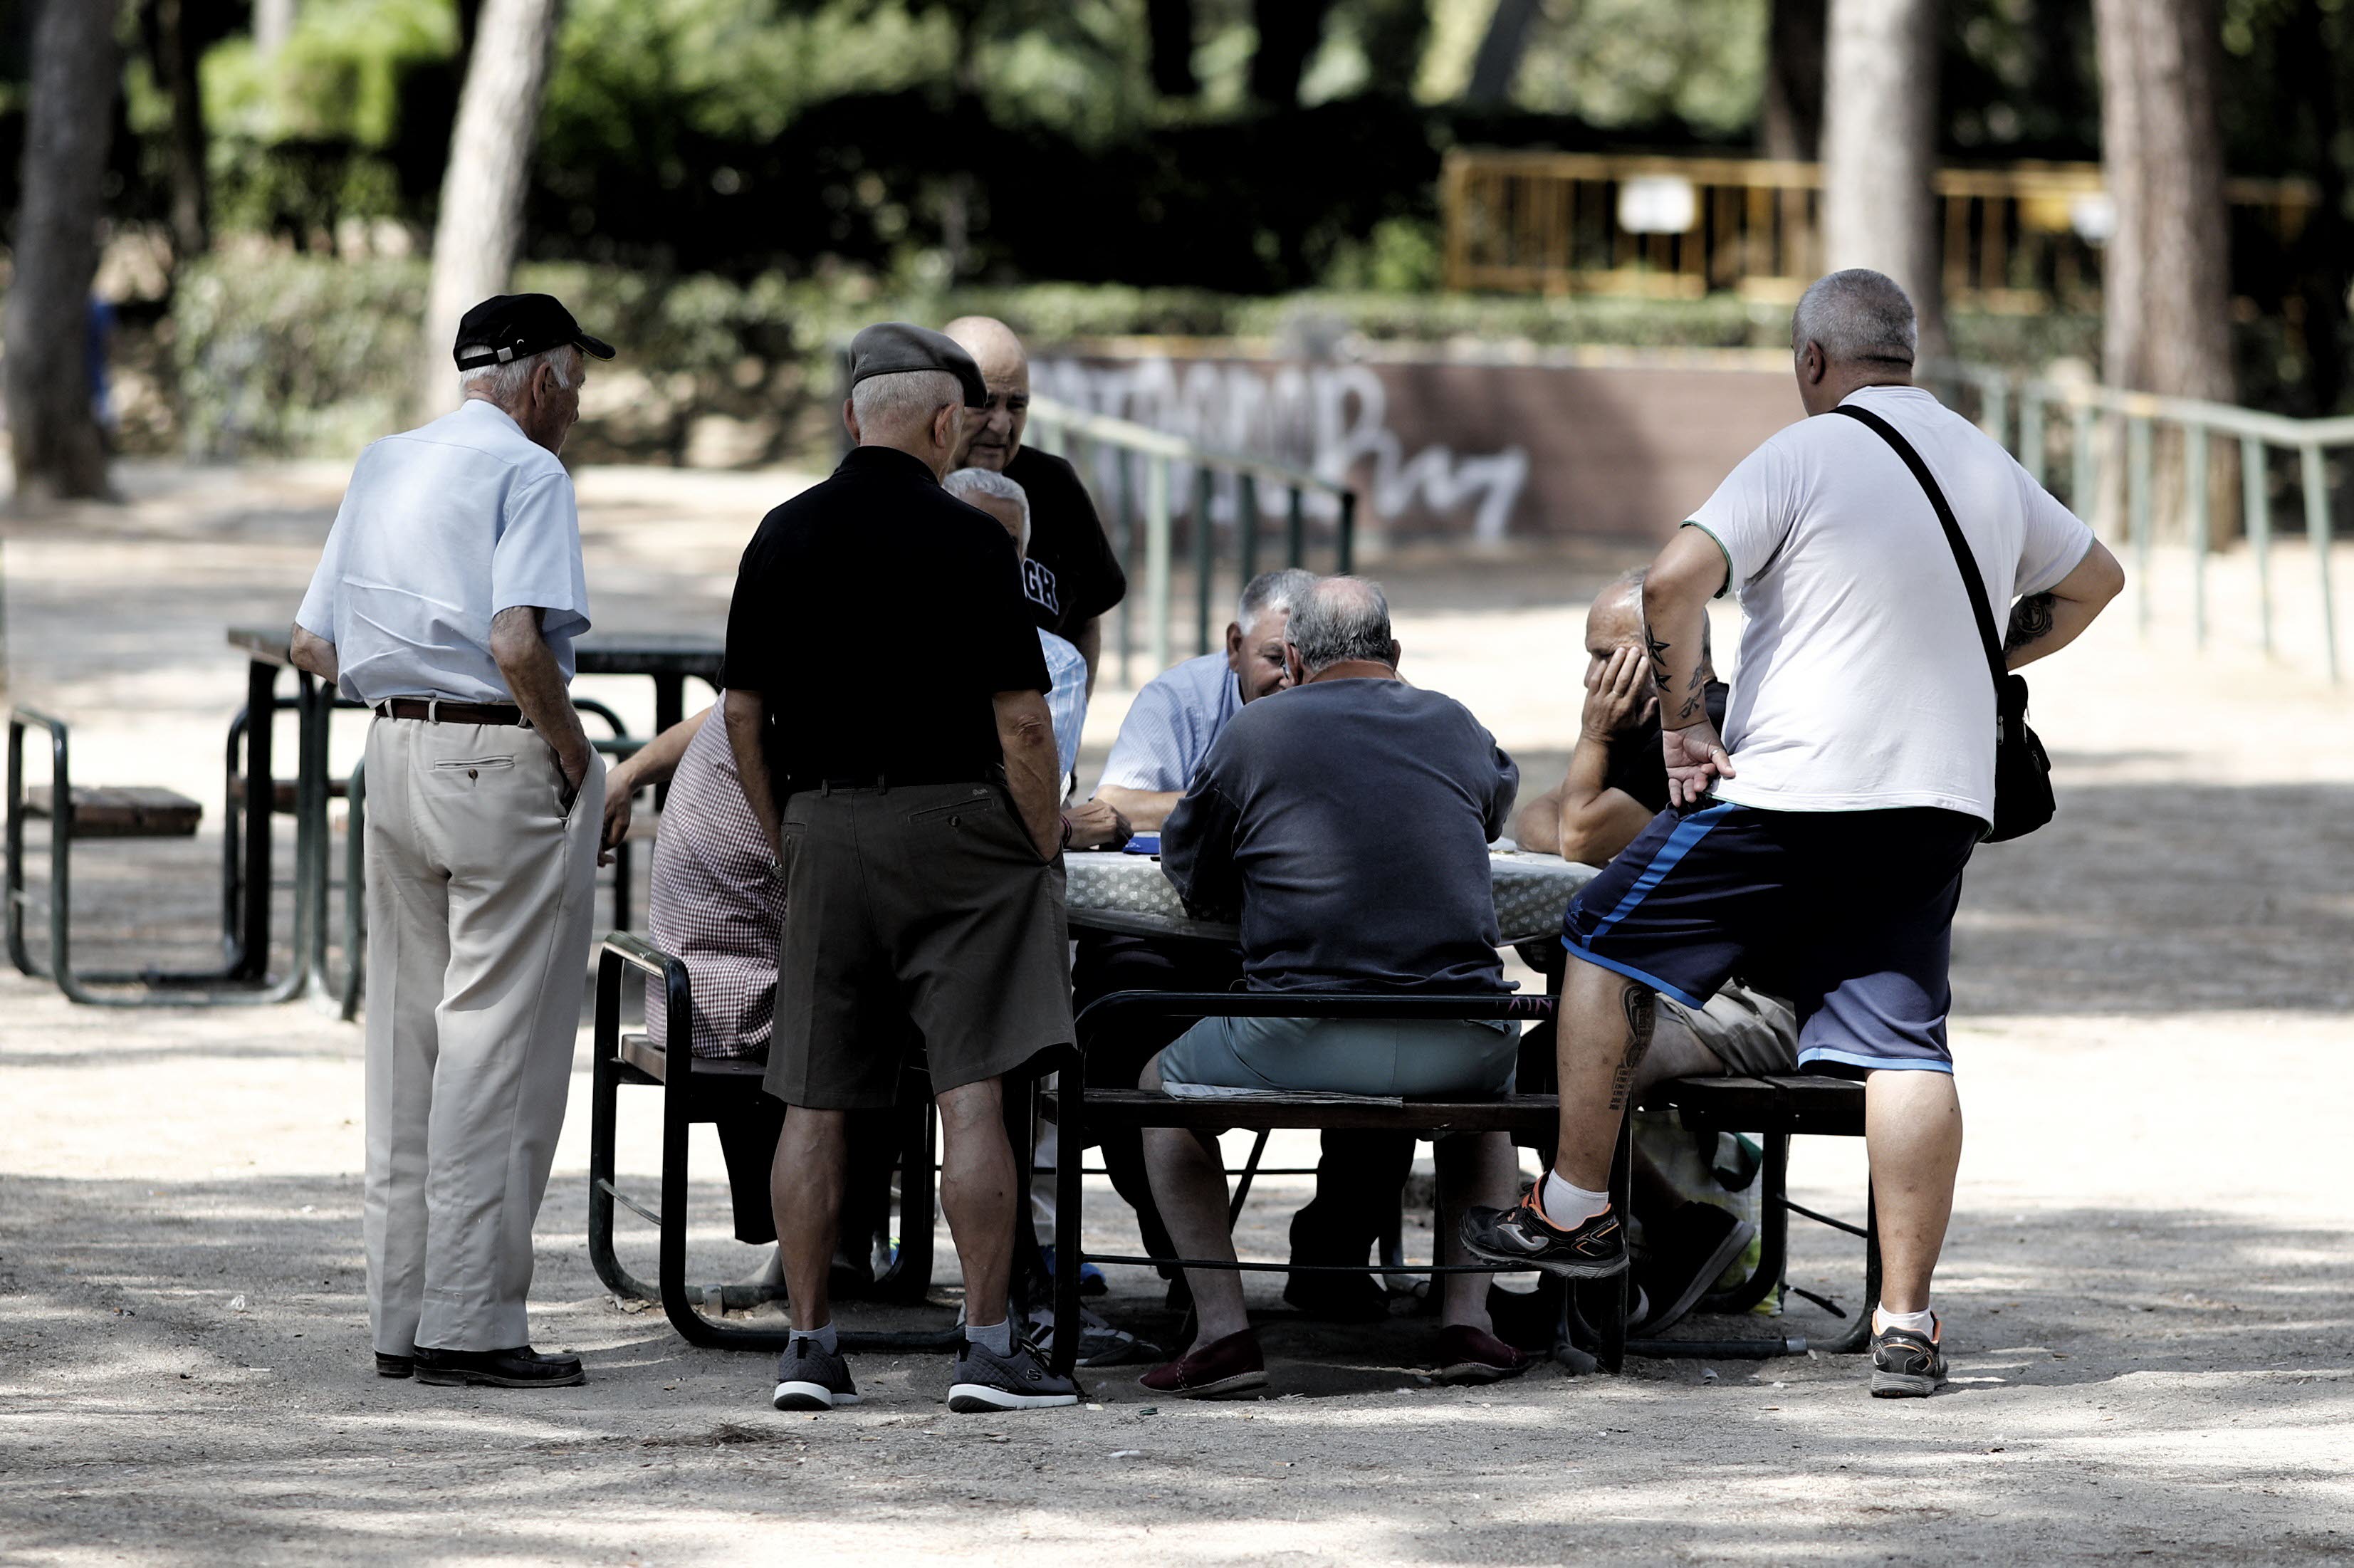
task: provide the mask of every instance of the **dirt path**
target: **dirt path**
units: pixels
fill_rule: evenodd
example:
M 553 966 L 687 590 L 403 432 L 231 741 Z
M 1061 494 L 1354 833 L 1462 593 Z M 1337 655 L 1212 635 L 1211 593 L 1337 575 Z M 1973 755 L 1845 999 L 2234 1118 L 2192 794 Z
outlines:
M 2180 620 L 2186 564 L 2160 557 L 2161 600 L 2146 644 L 2123 614 L 2036 677 L 2037 722 L 2060 756 L 2063 817 L 2032 841 L 1983 853 L 1967 895 L 1956 971 L 1970 1146 L 1942 1291 L 1958 1382 L 1926 1405 L 1868 1401 L 1851 1359 L 1637 1363 L 1622 1379 L 1572 1379 L 1549 1367 L 1488 1391 L 1420 1386 L 1426 1319 L 1335 1330 L 1280 1312 L 1272 1278 L 1254 1283 L 1281 1398 L 1208 1408 L 1149 1400 L 1126 1370 L 1097 1373 L 1083 1410 L 1017 1420 L 948 1415 L 939 1358 L 859 1358 L 864 1406 L 813 1421 L 768 1410 L 763 1361 L 688 1349 L 652 1314 L 616 1307 L 585 1260 L 585 1073 L 540 1228 L 535 1335 L 588 1355 L 588 1386 L 535 1397 L 429 1389 L 367 1374 L 358 1230 L 360 1038 L 311 1005 L 210 1012 L 86 1011 L 9 972 L 0 1002 L 0 1563 L 643 1563 L 960 1555 L 983 1561 L 1318 1562 L 2340 1561 L 2354 1553 L 2354 1222 L 2342 1108 L 2354 1086 L 2354 728 L 2307 659 L 2257 656 L 2239 577 L 2219 578 L 2215 646 L 2194 657 Z M 73 717 L 82 778 L 175 784 L 208 801 L 208 835 L 165 854 L 92 853 L 87 920 L 200 955 L 216 909 L 220 731 L 240 686 L 224 621 L 283 619 L 315 553 L 339 476 L 330 471 L 196 473 L 138 471 L 136 506 L 16 530 L 5 544 L 15 696 Z M 1469 700 L 1537 777 L 1559 765 L 1582 602 L 1609 561 L 1385 562 L 1413 676 Z M 651 628 L 714 619 L 743 535 L 779 480 L 590 472 L 583 485 L 601 623 Z M 1861 1150 L 1824 1142 L 1799 1150 L 1793 1196 L 1837 1213 L 1861 1209 Z M 726 1236 L 715 1147 L 698 1142 L 696 1274 L 732 1277 L 752 1256 Z M 1861 1262 L 1842 1237 L 1802 1226 L 1792 1280 L 1855 1308 Z M 1304 1183 L 1270 1181 L 1246 1217 L 1246 1245 L 1273 1256 Z M 1116 1270 L 1112 1315 L 1143 1333 L 1175 1331 L 1150 1282 Z M 646 1107 L 627 1113 L 620 1168 L 650 1192 L 658 1161 Z M 1089 1206 L 1094 1241 L 1133 1245 L 1108 1194 Z M 1803 1303 L 1776 1327 L 1822 1340 L 1839 1325 Z M 1097 757 L 1126 698 L 1108 689 L 1090 720 Z

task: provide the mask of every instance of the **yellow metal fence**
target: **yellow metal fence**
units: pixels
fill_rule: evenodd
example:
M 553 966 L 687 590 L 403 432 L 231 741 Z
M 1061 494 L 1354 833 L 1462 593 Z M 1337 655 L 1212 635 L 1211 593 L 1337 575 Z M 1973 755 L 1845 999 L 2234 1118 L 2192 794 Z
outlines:
M 1450 289 L 1548 293 L 1616 293 L 1685 299 L 1724 289 L 1778 302 L 1791 301 L 1819 270 L 1820 169 L 1816 164 L 1724 157 L 1643 156 L 1458 149 L 1447 155 L 1442 175 L 1446 282 Z M 2100 249 L 2113 220 L 2097 164 L 2019 164 L 1998 169 L 1946 168 L 1936 175 L 1947 300 L 1992 310 L 2029 313 L 2054 308 L 2089 308 L 2098 301 Z M 2306 180 L 2228 180 L 2235 243 L 2278 247 L 2295 238 L 2317 198 Z

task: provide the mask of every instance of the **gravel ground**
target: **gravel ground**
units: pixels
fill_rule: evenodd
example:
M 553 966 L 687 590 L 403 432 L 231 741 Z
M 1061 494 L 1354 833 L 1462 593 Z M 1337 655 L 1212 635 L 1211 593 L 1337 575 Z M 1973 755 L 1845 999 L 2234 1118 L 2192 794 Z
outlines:
M 2218 568 L 2212 646 L 2190 652 L 2186 561 L 2159 551 L 2147 640 L 2125 610 L 2036 675 L 2037 721 L 2059 758 L 2063 816 L 2037 838 L 1981 854 L 1958 929 L 1956 1044 L 1972 1128 L 1940 1297 L 1957 1377 L 1935 1401 L 1872 1402 L 1853 1358 L 1635 1362 L 1622 1378 L 1570 1378 L 1553 1366 L 1489 1390 L 1431 1389 L 1417 1377 L 1431 1330 L 1404 1301 L 1386 1323 L 1341 1330 L 1284 1313 L 1270 1277 L 1253 1280 L 1275 1376 L 1270 1400 L 1205 1407 L 1150 1400 L 1125 1369 L 1094 1374 L 1084 1409 L 1017 1418 L 949 1415 L 940 1357 L 857 1358 L 865 1405 L 818 1419 L 770 1412 L 762 1360 L 695 1349 L 599 1287 L 584 1254 L 587 1054 L 540 1232 L 535 1337 L 587 1356 L 588 1385 L 535 1396 L 428 1388 L 368 1373 L 358 1223 L 360 1037 L 313 1003 L 212 1012 L 80 1010 L 11 971 L 0 991 L 0 1563 L 692 1563 L 727 1554 L 824 1563 L 886 1552 L 1013 1562 L 1097 1561 L 1138 1545 L 1166 1562 L 2325 1561 L 2354 1552 L 2354 1247 L 2340 1107 L 2353 1087 L 2354 731 L 2310 654 L 2312 627 L 2285 613 L 2277 661 L 2254 652 L 2243 564 Z M 80 875 L 90 957 L 201 961 L 216 911 L 220 731 L 242 688 L 224 622 L 285 620 L 331 514 L 339 472 L 321 468 L 195 471 L 133 468 L 133 505 L 13 525 L 5 544 L 14 696 L 75 719 L 78 778 L 177 786 L 207 801 L 207 834 L 185 845 L 91 846 Z M 1412 676 L 1469 700 L 1537 778 L 1557 766 L 1575 715 L 1575 625 L 1615 551 L 1536 558 L 1385 561 Z M 741 539 L 789 478 L 592 471 L 583 478 L 592 588 L 607 627 L 715 625 Z M 756 1259 L 726 1236 L 715 1144 L 698 1140 L 694 1273 L 731 1277 Z M 1861 1149 L 1825 1139 L 1798 1150 L 1794 1197 L 1849 1215 L 1861 1209 Z M 1791 1278 L 1855 1310 L 1861 1262 L 1845 1238 L 1802 1225 Z M 1302 1182 L 1269 1181 L 1246 1217 L 1246 1245 L 1276 1256 Z M 1110 1315 L 1141 1333 L 1174 1333 L 1154 1282 L 1116 1269 Z M 647 1192 L 659 1161 L 647 1107 L 626 1109 L 620 1166 Z M 1090 1203 L 1091 1245 L 1134 1245 L 1109 1197 Z M 932 1306 L 900 1317 L 939 1321 L 958 1294 L 946 1242 Z M 1090 719 L 1098 759 L 1127 694 L 1108 684 Z M 1823 1340 L 1840 1325 L 1802 1303 L 1775 1327 Z M 642 687 L 600 683 L 636 725 L 651 716 Z M 630 1255 L 650 1273 L 648 1233 L 624 1221 Z

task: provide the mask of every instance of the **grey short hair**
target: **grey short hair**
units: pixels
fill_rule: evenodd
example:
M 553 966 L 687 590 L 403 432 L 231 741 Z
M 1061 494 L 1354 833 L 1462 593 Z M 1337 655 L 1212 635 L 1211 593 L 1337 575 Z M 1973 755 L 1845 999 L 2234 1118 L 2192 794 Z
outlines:
M 1237 601 L 1236 622 L 1246 636 L 1262 616 L 1276 611 L 1290 612 L 1306 591 L 1319 580 L 1314 573 L 1297 567 L 1267 572 L 1253 578 L 1245 587 Z
M 1819 344 L 1827 358 L 1833 362 L 1876 361 L 1911 366 L 1915 359 L 1918 329 L 1914 306 L 1901 286 L 1886 275 L 1868 269 L 1850 269 L 1825 275 L 1808 289 L 1794 311 L 1792 328 L 1794 351 L 1810 341 Z
M 1379 584 L 1355 577 L 1336 576 L 1317 580 L 1303 592 L 1292 606 L 1285 641 L 1297 650 L 1304 671 L 1311 675 L 1341 662 L 1360 660 L 1389 664 L 1394 659 L 1394 641 L 1386 599 Z
M 1031 509 L 1024 488 L 1000 471 L 968 466 L 952 471 L 940 482 L 949 493 L 968 500 L 976 495 L 986 495 L 1017 503 L 1020 509 L 1021 524 L 1019 543 L 1025 554 L 1031 531 Z
M 853 411 L 861 428 L 894 429 L 914 419 L 928 419 L 943 405 L 963 406 L 963 383 L 949 371 L 926 369 L 886 373 L 865 377 L 854 384 L 850 394 Z
M 461 372 L 461 388 L 470 393 L 479 388 L 503 407 L 515 399 L 527 387 L 535 369 L 544 362 L 553 368 L 557 387 L 567 389 L 575 385 L 583 362 L 581 352 L 576 345 L 567 344 L 507 361 L 478 366 Z M 457 349 L 460 355 L 489 351 L 487 344 L 463 344 Z

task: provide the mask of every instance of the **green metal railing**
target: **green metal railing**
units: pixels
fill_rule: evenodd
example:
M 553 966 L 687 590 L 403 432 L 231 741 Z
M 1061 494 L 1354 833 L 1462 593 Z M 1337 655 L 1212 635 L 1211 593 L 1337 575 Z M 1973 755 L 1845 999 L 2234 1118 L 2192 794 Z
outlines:
M 2138 625 L 2147 632 L 2152 614 L 2150 559 L 2163 482 L 2192 550 L 2192 618 L 2196 645 L 2204 648 L 2209 630 L 2208 570 L 2213 549 L 2211 470 L 2215 440 L 2238 443 L 2243 520 L 2256 577 L 2261 642 L 2267 655 L 2274 652 L 2274 507 L 2273 461 L 2275 453 L 2296 454 L 2296 494 L 2313 556 L 2313 581 L 2319 597 L 2321 652 L 2331 682 L 2340 680 L 2332 571 L 2333 515 L 2328 452 L 2354 446 L 2354 418 L 2300 419 L 2215 403 L 2121 390 L 2098 385 L 2033 378 L 1983 366 L 1940 364 L 1924 367 L 1923 383 L 1958 403 L 1957 392 L 1975 396 L 1978 425 L 2012 450 L 2032 478 L 2047 485 L 2056 432 L 2064 428 L 2069 469 L 2064 496 L 2077 514 L 2094 521 L 2115 484 L 2109 465 L 2122 462 L 2122 539 L 2130 556 Z M 2179 445 L 2179 461 L 2159 464 L 2158 435 L 2164 430 Z
M 1121 684 L 1130 686 L 1140 599 L 1149 678 L 1172 663 L 1175 585 L 1173 553 L 1176 522 L 1185 520 L 1191 554 L 1196 652 L 1210 652 L 1223 622 L 1217 578 L 1231 560 L 1235 591 L 1264 568 L 1307 566 L 1312 532 L 1330 532 L 1334 571 L 1352 570 L 1357 503 L 1351 487 L 1277 461 L 1211 450 L 1143 425 L 1036 397 L 1031 404 L 1025 441 L 1069 460 L 1094 493 L 1116 556 L 1130 577 L 1131 590 L 1118 609 L 1111 635 Z

